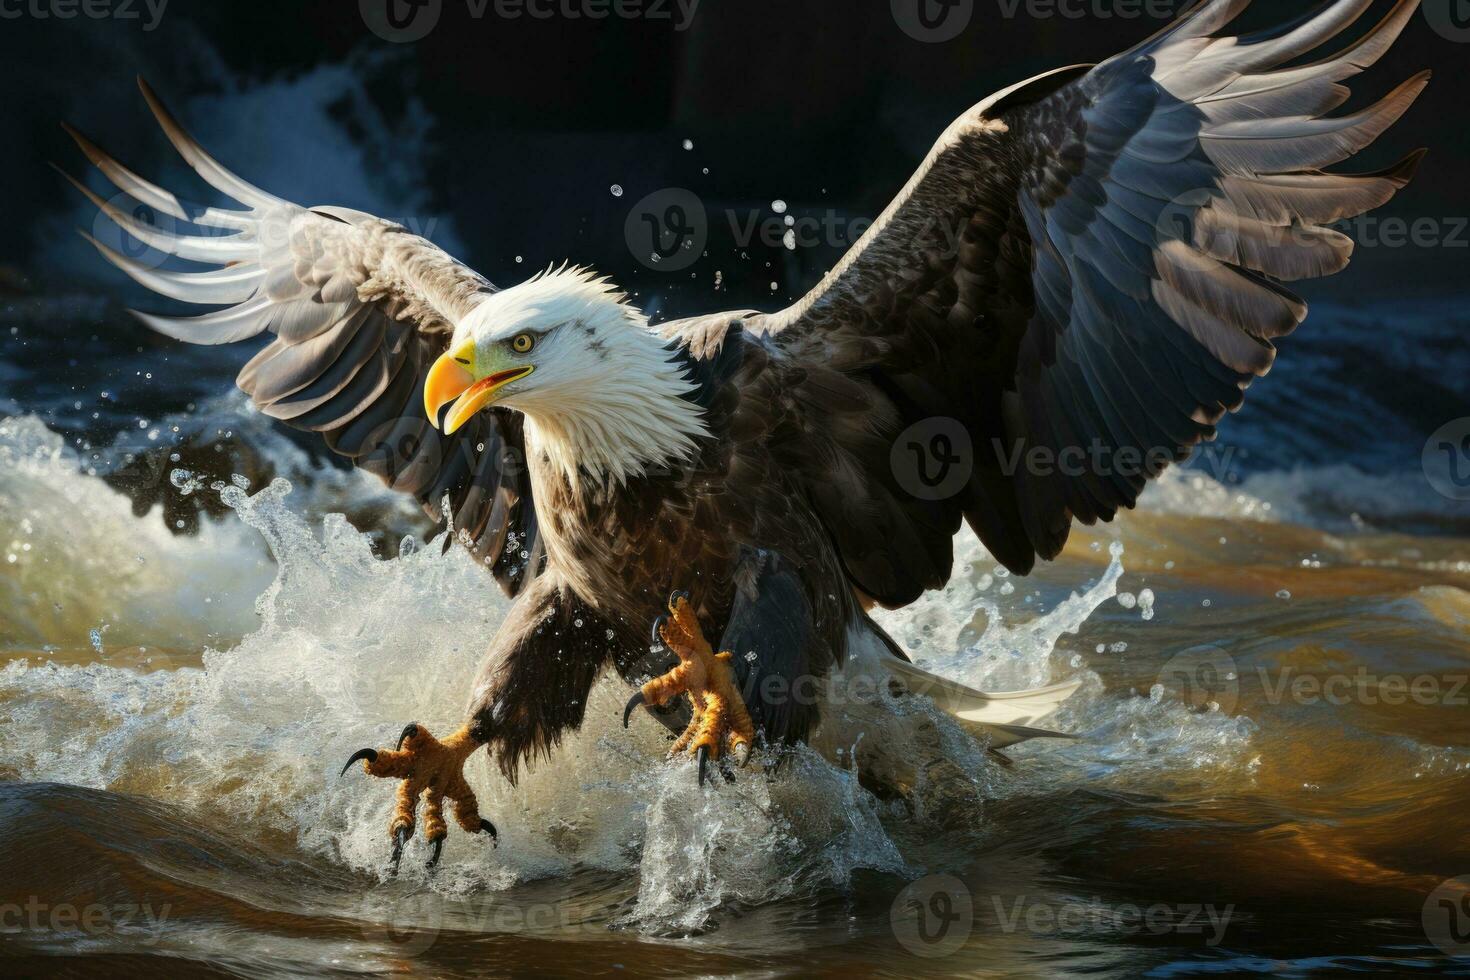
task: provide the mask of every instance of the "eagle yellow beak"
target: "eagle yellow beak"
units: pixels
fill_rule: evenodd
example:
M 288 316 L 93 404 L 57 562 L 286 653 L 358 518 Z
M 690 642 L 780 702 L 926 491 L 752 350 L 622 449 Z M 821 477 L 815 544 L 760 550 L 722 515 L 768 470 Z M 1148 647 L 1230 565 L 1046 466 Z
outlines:
M 526 365 L 495 372 L 477 381 L 461 360 L 456 358 L 452 352 L 446 352 L 436 360 L 425 379 L 424 394 L 425 412 L 432 425 L 437 428 L 440 410 L 446 404 L 453 402 L 443 428 L 445 434 L 452 434 L 477 412 L 493 401 L 496 392 L 505 385 L 529 374 L 535 369 L 531 365 Z

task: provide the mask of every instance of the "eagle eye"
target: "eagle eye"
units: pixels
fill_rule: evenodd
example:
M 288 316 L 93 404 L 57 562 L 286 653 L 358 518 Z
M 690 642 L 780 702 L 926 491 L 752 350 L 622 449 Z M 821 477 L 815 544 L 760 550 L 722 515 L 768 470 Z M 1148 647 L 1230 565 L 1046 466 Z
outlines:
M 529 333 L 522 333 L 513 337 L 510 343 L 512 350 L 519 354 L 525 354 L 530 352 L 534 346 L 535 340 Z

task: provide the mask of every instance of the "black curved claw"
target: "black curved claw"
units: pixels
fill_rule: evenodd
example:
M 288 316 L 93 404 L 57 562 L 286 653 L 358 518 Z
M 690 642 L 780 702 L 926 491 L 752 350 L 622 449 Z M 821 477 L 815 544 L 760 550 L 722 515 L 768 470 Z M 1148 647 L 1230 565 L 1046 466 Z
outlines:
M 668 606 L 673 607 L 679 599 L 683 599 L 687 601 L 690 599 L 690 593 L 686 590 L 676 590 L 669 595 Z
M 432 869 L 436 867 L 439 861 L 441 856 L 445 838 L 442 836 L 431 840 L 432 849 L 430 858 L 426 863 L 427 868 Z
M 667 616 L 661 614 L 654 619 L 651 631 L 650 640 L 652 646 L 656 649 L 663 647 L 663 640 L 661 634 L 661 629 L 667 620 Z
M 343 768 L 339 777 L 344 776 L 354 763 L 365 759 L 371 762 L 376 762 L 378 755 L 377 751 L 371 748 L 363 748 L 354 753 L 347 761 Z
M 705 782 L 706 774 L 706 768 L 708 759 L 709 751 L 707 746 L 702 745 L 698 747 L 696 755 L 698 766 L 698 785 L 702 788 Z
M 407 827 L 399 827 L 394 833 L 394 841 L 390 859 L 391 863 L 391 873 L 396 874 L 398 870 L 404 846 L 411 836 L 412 830 Z
M 641 689 L 635 692 L 626 704 L 623 719 L 623 728 L 628 728 L 630 717 L 633 710 L 640 705 L 645 704 L 646 700 Z
M 396 747 L 397 750 L 401 750 L 404 741 L 408 738 L 416 734 L 419 726 L 415 723 L 409 723 L 402 731 Z
M 487 819 L 481 817 L 480 826 L 481 832 L 489 834 L 492 838 L 493 846 L 498 846 L 498 834 L 494 825 Z

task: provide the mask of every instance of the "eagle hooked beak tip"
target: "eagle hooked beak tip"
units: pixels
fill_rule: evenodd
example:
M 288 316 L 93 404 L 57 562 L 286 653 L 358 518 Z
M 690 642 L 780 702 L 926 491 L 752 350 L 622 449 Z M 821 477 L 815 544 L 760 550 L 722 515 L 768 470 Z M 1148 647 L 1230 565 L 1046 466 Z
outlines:
M 425 380 L 424 393 L 425 412 L 432 426 L 439 427 L 439 414 L 444 404 L 453 403 L 441 429 L 447 435 L 452 434 L 461 427 L 476 413 L 490 403 L 498 390 L 511 382 L 529 375 L 535 369 L 528 365 L 497 372 L 477 381 L 468 369 L 447 351 L 432 366 Z
M 462 396 L 476 382 L 472 373 L 448 351 L 435 361 L 425 379 L 424 390 L 424 408 L 428 419 L 435 428 L 439 428 L 439 414 L 442 407 Z

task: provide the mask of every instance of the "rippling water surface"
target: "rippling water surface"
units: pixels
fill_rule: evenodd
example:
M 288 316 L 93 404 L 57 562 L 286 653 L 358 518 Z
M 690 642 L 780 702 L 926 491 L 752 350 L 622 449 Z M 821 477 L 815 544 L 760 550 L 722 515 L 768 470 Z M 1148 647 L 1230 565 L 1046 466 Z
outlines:
M 1445 382 L 1465 325 L 1437 310 L 1394 315 L 1403 350 L 1375 351 L 1384 320 L 1366 312 L 1321 311 L 1211 457 L 1172 475 L 1113 527 L 1079 530 L 1062 559 L 1024 580 L 1007 577 L 971 538 L 960 538 L 956 580 L 884 624 L 927 667 L 976 686 L 1005 690 L 1079 677 L 1084 687 L 1051 723 L 1084 738 L 1016 747 L 1008 768 L 926 710 L 895 707 L 875 723 L 835 718 L 825 752 L 807 750 L 779 774 L 702 792 L 651 725 L 620 728 L 621 683 L 596 688 L 584 730 L 513 789 L 478 760 L 471 781 L 500 829 L 500 848 L 454 833 L 433 876 L 412 846 L 397 880 L 383 874 L 391 784 L 336 775 L 351 750 L 387 741 L 408 718 L 445 730 L 458 723 L 468 681 L 506 604 L 462 554 L 417 546 L 434 529 L 361 476 L 328 467 L 220 390 L 233 356 L 166 349 L 186 381 L 140 419 L 129 391 L 55 390 L 43 368 L 41 317 L 29 308 L 8 312 L 0 456 L 0 951 L 21 973 L 413 974 L 839 975 L 1186 975 L 1470 972 L 1448 924 L 1470 930 L 1464 888 L 1446 881 L 1470 872 L 1470 507 L 1434 492 L 1419 467 L 1425 437 L 1464 410 L 1467 385 Z M 941 754 L 901 799 L 879 797 L 861 783 L 851 764 L 880 743 L 891 751 Z M 1410 398 L 1410 347 L 1442 368 Z M 156 370 L 162 352 L 118 344 L 116 356 Z M 63 309 L 111 325 L 109 309 Z

